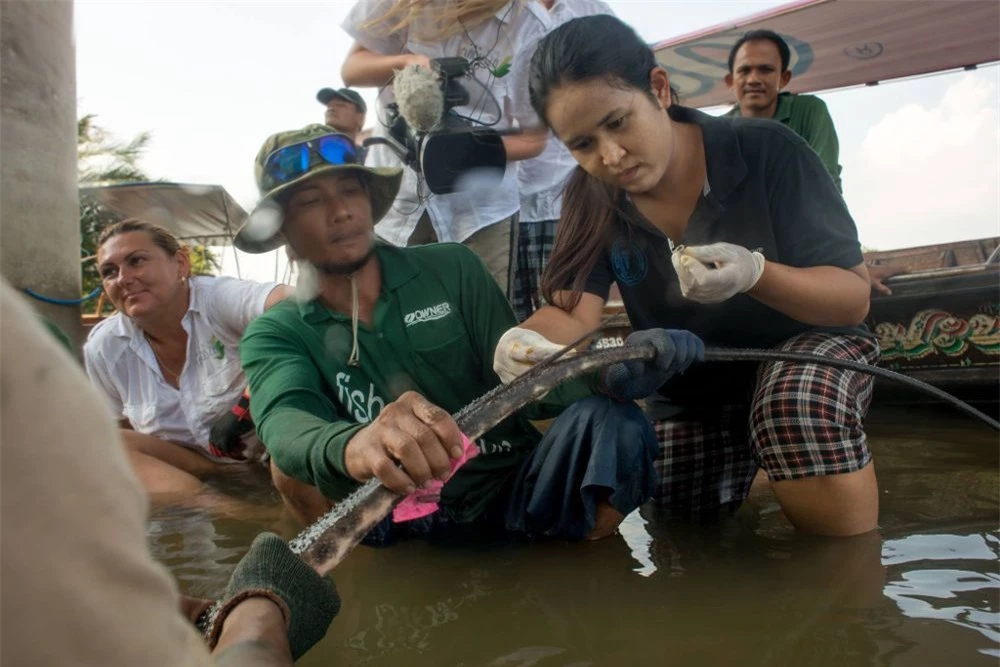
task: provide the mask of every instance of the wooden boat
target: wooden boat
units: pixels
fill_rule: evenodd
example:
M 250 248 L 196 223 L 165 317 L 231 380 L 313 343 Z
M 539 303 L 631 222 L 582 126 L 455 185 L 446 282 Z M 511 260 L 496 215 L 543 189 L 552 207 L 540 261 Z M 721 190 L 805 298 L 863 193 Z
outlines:
M 748 30 L 767 28 L 780 32 L 790 45 L 793 77 L 787 91 L 804 93 L 861 85 L 874 85 L 882 81 L 997 62 L 1000 58 L 996 27 L 1000 22 L 1000 2 L 912 0 L 894 3 L 841 0 L 800 0 L 760 14 L 655 44 L 654 49 L 686 106 L 703 107 L 734 103 L 725 81 L 729 49 Z M 892 296 L 873 295 L 868 325 L 879 338 L 883 366 L 943 387 L 984 389 L 988 400 L 998 399 L 1000 370 L 1000 237 L 865 254 L 868 265 L 898 269 L 903 273 L 887 280 Z M 598 345 L 620 345 L 629 332 L 628 318 L 615 291 L 606 309 L 610 328 Z
M 1000 237 L 870 253 L 865 258 L 871 266 L 894 268 L 906 272 L 889 279 L 886 283 L 894 293 L 890 296 L 873 296 L 867 324 L 878 337 L 882 354 L 881 365 L 936 385 L 982 385 L 996 387 L 1000 376 Z

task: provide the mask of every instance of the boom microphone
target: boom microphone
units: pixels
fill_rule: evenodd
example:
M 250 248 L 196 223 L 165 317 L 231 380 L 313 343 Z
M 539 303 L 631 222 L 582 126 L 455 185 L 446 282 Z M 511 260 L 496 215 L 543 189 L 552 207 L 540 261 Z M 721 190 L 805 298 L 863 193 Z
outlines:
M 444 113 L 444 94 L 441 88 L 441 84 L 436 75 L 425 67 L 412 64 L 395 73 L 393 88 L 400 115 L 413 130 L 423 133 L 429 133 L 441 120 Z
M 454 108 L 470 105 L 470 94 L 461 81 L 469 72 L 469 61 L 460 57 L 444 57 L 431 60 L 431 70 L 414 64 L 395 72 L 393 86 L 396 101 L 386 107 L 389 112 L 386 124 L 388 136 L 367 138 L 365 145 L 384 144 L 394 151 L 406 166 L 420 174 L 432 194 L 451 194 L 474 183 L 479 187 L 486 182 L 491 188 L 503 179 L 506 167 L 506 151 L 501 135 L 494 129 L 456 112 Z

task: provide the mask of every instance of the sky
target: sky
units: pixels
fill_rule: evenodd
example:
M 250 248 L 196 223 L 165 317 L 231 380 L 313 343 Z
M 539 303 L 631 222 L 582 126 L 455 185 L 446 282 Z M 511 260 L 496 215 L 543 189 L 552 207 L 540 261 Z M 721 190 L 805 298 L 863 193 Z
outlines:
M 353 3 L 346 0 L 262 2 L 75 0 L 78 113 L 95 113 L 99 124 L 123 140 L 149 130 L 153 139 L 141 166 L 155 179 L 223 185 L 248 211 L 256 200 L 252 163 L 262 141 L 273 132 L 322 121 L 322 107 L 314 98 L 319 87 L 340 87 L 339 69 L 352 41 L 339 26 Z M 856 221 L 863 245 L 882 250 L 1000 235 L 1000 67 L 988 66 L 973 72 L 959 72 L 820 94 L 827 104 L 838 131 L 845 198 Z M 765 10 L 786 2 L 608 0 L 615 12 L 651 43 Z M 264 281 L 285 275 L 284 257 L 239 255 L 242 276 Z M 237 275 L 231 248 L 223 256 L 223 274 Z M 361 89 L 372 110 L 376 90 Z

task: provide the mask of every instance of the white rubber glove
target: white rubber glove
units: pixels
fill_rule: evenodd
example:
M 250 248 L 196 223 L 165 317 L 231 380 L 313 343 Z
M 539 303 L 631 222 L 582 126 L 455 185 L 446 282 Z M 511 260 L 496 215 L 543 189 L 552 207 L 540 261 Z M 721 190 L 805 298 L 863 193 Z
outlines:
M 758 282 L 764 270 L 765 258 L 760 252 L 753 252 L 741 246 L 728 243 L 717 243 L 703 246 L 688 246 L 679 252 L 674 253 L 671 258 L 679 279 L 682 294 L 685 298 L 702 303 L 720 303 L 739 293 L 748 291 Z
M 507 331 L 499 340 L 495 351 L 493 367 L 503 383 L 508 383 L 527 371 L 540 361 L 561 350 L 564 346 L 553 342 L 533 330 L 516 327 Z

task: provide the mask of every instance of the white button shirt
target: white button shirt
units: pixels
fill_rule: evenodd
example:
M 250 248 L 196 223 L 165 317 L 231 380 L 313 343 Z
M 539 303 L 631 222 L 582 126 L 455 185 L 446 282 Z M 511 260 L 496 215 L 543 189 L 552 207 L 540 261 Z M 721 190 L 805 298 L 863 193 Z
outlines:
M 517 163 L 518 185 L 520 196 L 520 222 L 527 223 L 560 219 L 563 187 L 578 164 L 563 143 L 550 132 L 544 151 L 537 157 Z M 553 6 L 546 14 L 544 26 L 524 35 L 519 45 L 518 61 L 529 63 L 542 37 L 557 27 L 574 18 L 602 14 L 615 14 L 606 3 L 599 0 L 555 0 Z M 513 70 L 510 84 L 513 113 L 517 115 L 533 114 L 529 98 L 528 81 L 529 70 L 527 66 Z
M 509 83 L 518 67 L 527 65 L 515 61 L 519 40 L 525 31 L 539 31 L 548 19 L 545 8 L 535 2 L 509 2 L 489 19 L 463 32 L 440 41 L 423 40 L 418 36 L 427 32 L 428 22 L 419 18 L 405 30 L 385 35 L 383 25 L 365 29 L 365 24 L 387 13 L 394 0 L 358 0 L 341 27 L 364 48 L 382 55 L 409 53 L 425 55 L 430 58 L 461 56 L 471 60 L 477 56 L 485 56 L 494 66 L 510 62 L 510 71 L 503 76 L 494 76 L 483 68 L 476 69 L 474 76 L 488 88 L 499 104 L 502 118 L 493 126 L 497 130 L 510 128 L 515 119 L 521 127 L 538 126 L 539 121 L 529 105 L 518 114 L 512 113 Z M 412 169 L 405 169 L 401 188 L 393 207 L 376 227 L 377 234 L 394 245 L 405 246 L 423 212 L 427 211 L 439 241 L 462 242 L 476 232 L 514 214 L 520 207 L 516 168 L 509 164 L 502 183 L 487 190 L 432 196 Z M 397 157 L 385 146 L 372 146 L 366 161 L 367 166 L 402 166 Z M 483 110 L 469 106 L 454 108 L 457 113 L 490 122 L 493 118 L 483 117 Z M 387 136 L 387 129 L 377 121 L 374 136 Z M 439 8 L 446 0 L 431 0 L 428 5 Z M 475 101 L 477 87 L 473 84 L 469 93 Z M 377 113 L 381 119 L 385 113 L 380 109 Z
M 255 282 L 222 277 L 194 277 L 189 280 L 191 295 L 188 309 L 181 322 L 188 335 L 187 358 L 176 389 L 164 379 L 153 351 L 140 328 L 130 318 L 118 313 L 98 323 L 90 333 L 84 347 L 86 370 L 93 384 L 101 391 L 117 419 L 127 419 L 136 431 L 196 449 L 213 459 L 207 449 L 211 425 L 236 404 L 246 386 L 238 351 L 239 341 L 248 323 L 263 312 L 266 299 L 277 284 Z

